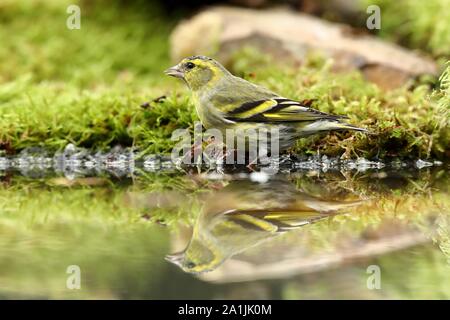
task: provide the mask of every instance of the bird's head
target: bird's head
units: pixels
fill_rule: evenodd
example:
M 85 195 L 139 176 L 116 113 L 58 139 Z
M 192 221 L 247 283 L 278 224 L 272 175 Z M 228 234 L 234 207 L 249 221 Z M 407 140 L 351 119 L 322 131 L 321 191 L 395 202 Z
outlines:
M 205 243 L 196 239 L 193 239 L 185 250 L 181 252 L 166 256 L 166 260 L 176 265 L 181 268 L 185 272 L 194 274 L 198 274 L 214 270 L 226 259 L 220 251 L 212 247 L 208 247 Z
M 183 59 L 181 62 L 165 71 L 167 75 L 183 79 L 191 89 L 195 91 L 212 85 L 219 79 L 223 77 L 222 76 L 230 74 L 220 63 L 211 58 L 204 56 L 194 56 Z

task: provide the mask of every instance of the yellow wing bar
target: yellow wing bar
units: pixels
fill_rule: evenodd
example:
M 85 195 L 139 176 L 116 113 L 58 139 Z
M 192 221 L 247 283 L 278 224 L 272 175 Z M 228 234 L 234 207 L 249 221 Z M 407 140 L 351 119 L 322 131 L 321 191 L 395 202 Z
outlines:
M 299 102 L 279 97 L 281 98 L 275 98 L 248 102 L 244 103 L 226 114 L 225 117 L 229 120 L 238 122 L 241 121 L 264 122 L 287 122 L 310 121 L 323 119 L 326 120 L 338 120 L 346 117 L 327 114 L 306 106 Z

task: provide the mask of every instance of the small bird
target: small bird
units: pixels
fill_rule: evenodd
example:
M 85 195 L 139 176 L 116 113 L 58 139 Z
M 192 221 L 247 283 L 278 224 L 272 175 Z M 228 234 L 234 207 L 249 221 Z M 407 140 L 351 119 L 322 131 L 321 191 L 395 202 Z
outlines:
M 349 124 L 341 120 L 349 117 L 324 113 L 309 107 L 308 103 L 296 101 L 283 97 L 261 86 L 257 85 L 231 74 L 227 69 L 214 59 L 204 56 L 193 56 L 184 59 L 178 64 L 164 71 L 167 75 L 183 79 L 192 92 L 196 111 L 203 126 L 207 129 L 214 128 L 220 130 L 225 137 L 225 129 L 240 129 L 244 131 L 250 129 L 263 129 L 269 132 L 273 129 L 278 129 L 279 150 L 283 151 L 291 147 L 297 139 L 321 132 L 340 130 L 352 130 L 367 132 L 367 130 Z

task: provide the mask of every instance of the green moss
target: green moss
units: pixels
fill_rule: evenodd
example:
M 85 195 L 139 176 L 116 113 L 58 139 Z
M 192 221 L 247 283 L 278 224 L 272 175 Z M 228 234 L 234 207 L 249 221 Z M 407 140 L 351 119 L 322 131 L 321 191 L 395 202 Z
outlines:
M 118 1 L 106 6 L 101 2 L 94 5 L 81 1 L 81 30 L 68 30 L 65 25 L 67 1 L 33 1 L 29 2 L 6 2 L 0 12 L 2 45 L 0 51 L 0 148 L 12 153 L 17 152 L 27 147 L 39 145 L 52 150 L 60 149 L 69 143 L 84 147 L 104 149 L 115 145 L 134 146 L 145 152 L 170 152 L 174 142 L 169 140 L 174 129 L 191 128 L 197 118 L 188 91 L 181 82 L 164 76 L 162 71 L 170 65 L 167 51 L 169 31 L 175 22 L 165 17 L 156 6 L 145 6 L 144 2 L 125 6 Z M 313 106 L 322 111 L 349 115 L 351 123 L 368 128 L 374 134 L 335 133 L 299 140 L 293 151 L 303 153 L 320 153 L 331 155 L 378 157 L 400 156 L 444 158 L 449 146 L 448 111 L 448 89 L 432 92 L 427 85 L 418 83 L 412 91 L 406 87 L 387 92 L 364 80 L 359 73 L 335 74 L 330 71 L 330 62 L 313 56 L 302 67 L 293 67 L 274 62 L 252 50 L 245 50 L 236 56 L 230 66 L 233 71 L 286 96 L 296 99 L 315 99 Z M 37 27 L 30 29 L 23 26 L 32 19 Z M 168 98 L 152 102 L 156 98 L 163 95 Z M 151 101 L 147 106 L 141 107 L 144 101 Z
M 424 49 L 436 56 L 444 56 L 448 59 L 450 56 L 450 11 L 447 9 L 449 4 L 447 0 L 411 1 L 405 0 L 393 1 L 387 0 L 360 0 L 363 9 L 370 5 L 378 5 L 381 10 L 381 29 L 379 32 L 380 36 L 416 49 Z
M 80 91 L 76 88 L 68 86 L 62 88 L 53 84 L 44 84 L 36 85 L 26 79 L 14 82 L 0 88 L 1 112 L 3 116 L 0 120 L 0 140 L 2 144 L 16 150 L 20 150 L 29 146 L 41 145 L 54 150 L 64 147 L 68 143 L 73 143 L 79 146 L 98 148 L 104 148 L 118 144 L 126 146 L 134 145 L 151 152 L 158 152 L 170 150 L 171 143 L 170 139 L 171 133 L 175 128 L 188 127 L 193 121 L 193 111 L 185 106 L 188 104 L 186 97 L 178 97 L 174 94 L 163 101 L 158 103 L 153 103 L 148 107 L 141 107 L 142 103 L 152 97 L 156 97 L 161 92 L 146 90 L 148 91 L 132 92 L 123 88 L 117 88 L 113 91 L 105 90 L 93 92 L 89 91 Z
M 0 83 L 15 80 L 19 75 L 32 74 L 34 82 L 47 81 L 60 81 L 80 87 L 96 88 L 114 83 L 127 86 L 132 82 L 144 82 L 148 85 L 156 80 L 155 73 L 160 73 L 168 62 L 167 50 L 168 46 L 167 38 L 174 23 L 164 16 L 158 6 L 149 4 L 144 1 L 136 1 L 126 6 L 120 1 L 83 1 L 55 0 L 47 1 L 35 0 L 33 1 L 8 1 L 0 6 L 0 20 L 2 24 L 0 35 L 2 42 L 0 49 Z M 66 25 L 66 20 L 69 16 L 65 9 L 72 4 L 80 6 L 81 29 L 69 30 Z

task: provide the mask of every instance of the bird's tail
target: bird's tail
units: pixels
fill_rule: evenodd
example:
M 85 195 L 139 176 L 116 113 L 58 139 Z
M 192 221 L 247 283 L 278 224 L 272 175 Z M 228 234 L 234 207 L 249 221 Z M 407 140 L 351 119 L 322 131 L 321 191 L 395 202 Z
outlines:
M 308 133 L 313 134 L 317 132 L 324 131 L 349 130 L 352 130 L 362 132 L 369 133 L 369 131 L 363 128 L 357 127 L 353 125 L 344 122 L 333 120 L 323 120 L 321 121 L 317 121 L 300 128 L 301 133 Z
M 332 130 L 351 130 L 368 133 L 369 132 L 367 129 L 361 128 L 347 123 L 341 122 L 337 122 L 339 123 L 335 123 L 336 127 L 337 128 Z

